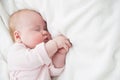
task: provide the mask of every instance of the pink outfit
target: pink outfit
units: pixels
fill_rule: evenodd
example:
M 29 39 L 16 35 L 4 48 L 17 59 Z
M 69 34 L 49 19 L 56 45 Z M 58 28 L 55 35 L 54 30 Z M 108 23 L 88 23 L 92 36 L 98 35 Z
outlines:
M 10 77 L 10 80 L 51 80 L 51 76 L 58 76 L 63 70 L 63 68 L 55 68 L 54 65 L 53 66 L 50 58 L 49 58 L 44 46 L 44 43 L 42 43 L 38 45 L 33 49 L 26 48 L 23 44 L 19 43 L 15 43 L 10 49 L 10 51 L 8 53 L 8 65 Z

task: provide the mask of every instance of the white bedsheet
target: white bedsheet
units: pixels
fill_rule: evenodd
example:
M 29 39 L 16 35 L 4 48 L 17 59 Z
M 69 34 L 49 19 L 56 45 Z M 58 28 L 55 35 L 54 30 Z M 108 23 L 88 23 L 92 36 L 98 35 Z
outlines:
M 62 33 L 68 37 L 71 41 L 73 45 L 67 56 L 65 70 L 56 80 L 120 80 L 120 0 L 8 0 L 1 0 L 3 8 L 1 8 L 0 13 L 1 20 L 0 21 L 0 50 L 2 57 L 1 55 L 0 62 L 0 80 L 6 80 L 8 79 L 7 72 L 7 62 L 5 61 L 7 53 L 6 51 L 7 49 L 12 43 L 8 33 L 7 22 L 7 18 L 6 16 L 10 14 L 19 9 L 26 8 L 34 9 L 40 12 L 48 24 L 48 27 L 53 36 L 58 35 L 56 34 Z M 4 37 L 4 42 L 3 40 Z M 5 45 L 2 44 L 4 43 Z

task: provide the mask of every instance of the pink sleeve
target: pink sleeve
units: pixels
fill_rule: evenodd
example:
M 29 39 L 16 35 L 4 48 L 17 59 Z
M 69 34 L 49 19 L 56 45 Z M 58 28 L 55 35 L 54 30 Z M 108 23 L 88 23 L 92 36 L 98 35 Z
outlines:
M 53 64 L 52 63 L 49 67 L 50 72 L 51 76 L 58 76 L 63 72 L 64 68 L 65 67 L 59 68 L 55 68 Z
M 33 49 L 27 49 L 22 45 L 17 45 L 17 48 L 14 47 L 14 49 L 12 49 L 8 55 L 8 61 L 7 59 L 10 68 L 12 69 L 27 70 L 37 68 L 45 64 L 48 65 L 51 63 L 51 59 L 49 58 L 47 53 L 44 47 L 44 43 L 42 43 L 38 45 Z
M 35 50 L 38 51 L 39 55 L 38 57 L 40 58 L 38 59 L 42 59 L 43 63 L 44 64 L 49 65 L 51 63 L 51 59 L 49 57 L 44 45 L 44 43 L 40 43 L 42 44 L 37 45 L 35 49 L 33 50 L 37 49 Z

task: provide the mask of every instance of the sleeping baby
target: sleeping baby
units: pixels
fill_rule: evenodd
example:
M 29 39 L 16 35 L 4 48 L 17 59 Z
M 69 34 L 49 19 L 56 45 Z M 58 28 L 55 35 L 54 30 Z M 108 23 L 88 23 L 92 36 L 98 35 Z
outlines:
M 71 46 L 71 44 L 68 38 L 67 38 L 63 35 L 56 36 L 56 37 L 52 39 L 50 34 L 47 29 L 47 26 L 45 21 L 42 17 L 37 11 L 28 9 L 23 9 L 17 11 L 11 15 L 9 21 L 10 33 L 12 37 L 14 42 L 13 46 L 9 48 L 7 59 L 9 71 L 10 80 L 51 80 L 52 77 L 60 75 L 64 69 L 66 56 Z

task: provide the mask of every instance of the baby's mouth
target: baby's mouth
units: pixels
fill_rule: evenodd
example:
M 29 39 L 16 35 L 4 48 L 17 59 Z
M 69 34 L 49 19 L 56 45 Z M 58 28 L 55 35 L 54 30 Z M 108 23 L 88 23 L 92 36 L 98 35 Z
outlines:
M 49 41 L 48 37 L 44 39 L 44 41 L 45 43 Z

